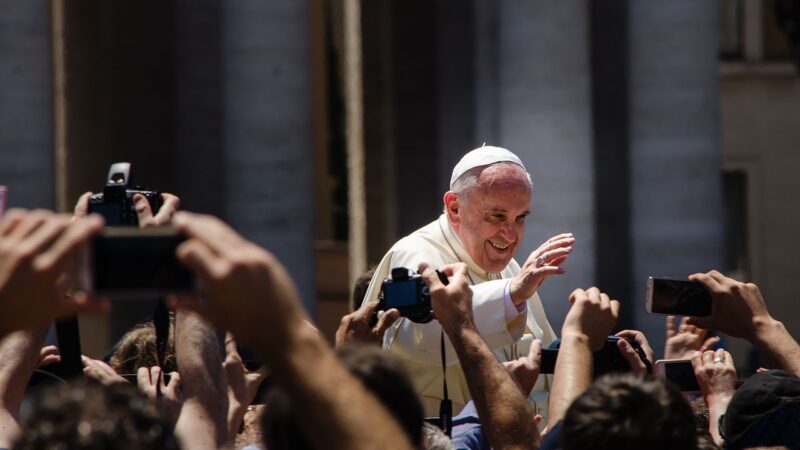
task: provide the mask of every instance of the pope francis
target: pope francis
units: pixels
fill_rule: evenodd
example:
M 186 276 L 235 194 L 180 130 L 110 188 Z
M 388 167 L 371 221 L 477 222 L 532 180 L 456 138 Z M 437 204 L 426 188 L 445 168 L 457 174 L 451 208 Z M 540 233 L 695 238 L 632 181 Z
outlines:
M 383 258 L 376 269 L 364 299 L 364 304 L 377 301 L 382 282 L 396 266 L 416 269 L 421 261 L 437 267 L 457 262 L 466 263 L 473 292 L 473 306 L 475 323 L 484 340 L 502 362 L 526 355 L 533 337 L 541 339 L 545 348 L 555 337 L 536 291 L 547 276 L 564 273 L 562 265 L 571 252 L 575 237 L 568 233 L 552 237 L 529 255 L 521 267 L 512 257 L 523 238 L 532 192 L 532 181 L 521 160 L 510 151 L 498 147 L 484 146 L 466 154 L 454 168 L 450 182 L 450 189 L 443 196 L 444 212 L 438 219 L 398 241 Z M 383 347 L 402 359 L 411 375 L 428 415 L 436 415 L 443 395 L 443 374 L 440 342 L 442 329 L 436 320 L 421 325 L 401 317 L 384 334 Z M 457 413 L 470 399 L 467 384 L 453 347 L 446 341 L 445 346 L 446 376 L 449 396 Z M 546 415 L 549 380 L 543 374 L 538 380 L 531 396 L 538 414 Z

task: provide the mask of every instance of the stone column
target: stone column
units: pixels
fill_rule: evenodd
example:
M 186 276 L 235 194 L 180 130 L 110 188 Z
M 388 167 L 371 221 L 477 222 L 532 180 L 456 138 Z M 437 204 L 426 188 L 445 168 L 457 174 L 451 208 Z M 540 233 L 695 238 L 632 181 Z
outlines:
M 518 249 L 516 258 L 520 263 L 548 237 L 563 232 L 573 232 L 576 237 L 575 252 L 566 264 L 567 274 L 547 280 L 540 291 L 551 323 L 558 330 L 569 305 L 566 299 L 572 289 L 592 283 L 594 278 L 594 201 L 589 51 L 588 46 L 588 7 L 585 1 L 566 0 L 558 2 L 503 1 L 497 4 L 497 27 L 479 22 L 475 28 L 489 33 L 478 38 L 491 40 L 493 31 L 497 33 L 496 62 L 483 64 L 477 68 L 479 101 L 488 108 L 478 108 L 476 123 L 490 131 L 494 123 L 497 129 L 497 140 L 486 143 L 507 147 L 519 155 L 529 169 L 534 181 L 533 196 L 525 239 Z M 487 42 L 475 44 L 485 60 Z M 496 118 L 479 116 L 496 111 Z M 495 88 L 480 85 L 494 80 Z M 479 5 L 479 11 L 490 6 Z M 486 98 L 494 91 L 495 98 Z M 485 20 L 493 20 L 490 13 Z
M 663 316 L 648 315 L 644 307 L 645 282 L 649 275 L 684 278 L 693 272 L 704 271 L 720 266 L 723 237 L 721 206 L 717 40 L 718 4 L 710 1 L 679 0 L 667 2 L 634 1 L 630 5 L 630 109 L 631 217 L 634 290 L 628 303 L 636 308 L 636 325 L 650 336 L 656 352 L 660 355 L 664 325 Z
M 53 121 L 50 15 L 48 0 L 23 1 L 0 0 L 0 104 L 0 184 L 9 187 L 8 207 L 43 208 L 51 209 L 55 208 L 54 191 L 54 160 Z
M 233 226 L 247 237 L 270 250 L 285 264 L 295 281 L 307 308 L 314 314 L 315 295 L 314 280 L 314 193 L 310 82 L 309 11 L 307 2 L 266 2 L 246 0 L 222 3 L 222 56 L 224 180 L 224 204 L 225 216 Z

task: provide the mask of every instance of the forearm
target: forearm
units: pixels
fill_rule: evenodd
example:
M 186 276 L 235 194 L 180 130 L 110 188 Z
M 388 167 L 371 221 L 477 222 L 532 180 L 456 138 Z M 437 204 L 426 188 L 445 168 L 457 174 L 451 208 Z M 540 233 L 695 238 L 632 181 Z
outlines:
M 181 378 L 184 401 L 175 431 L 181 438 L 185 445 L 195 448 L 217 448 L 227 440 L 227 421 L 228 397 L 225 389 L 226 381 L 222 366 L 222 361 L 216 334 L 213 328 L 198 315 L 184 311 L 178 311 L 176 318 L 175 332 L 176 338 L 176 358 Z
M 276 381 L 286 390 L 295 405 L 303 405 L 301 426 L 305 434 L 316 448 L 365 449 L 409 449 L 411 445 L 404 431 L 383 405 L 340 363 L 331 349 L 317 331 L 304 325 L 299 311 L 286 317 L 281 326 L 286 328 L 281 341 L 265 340 L 259 343 L 257 348 L 264 356 Z
M 772 369 L 779 369 L 787 371 L 797 376 L 800 376 L 800 346 L 788 332 L 780 321 L 769 318 L 756 323 L 756 331 L 754 337 L 751 342 L 758 350 Z
M 20 431 L 19 422 L 19 409 L 29 380 L 37 362 L 39 348 L 41 347 L 43 332 L 18 331 L 9 334 L 0 340 L 0 447 L 9 448 Z
M 709 432 L 712 438 L 717 445 L 722 448 L 724 444 L 724 440 L 721 436 L 719 429 L 719 420 L 722 415 L 725 414 L 727 407 L 732 397 L 733 393 L 728 394 L 705 398 L 708 409 L 709 417 Z
M 476 329 L 471 327 L 463 327 L 448 334 L 455 348 L 464 371 L 470 392 L 477 408 L 482 426 L 493 448 L 536 448 L 541 440 L 533 419 L 535 413 L 513 380 L 481 338 Z
M 565 334 L 562 338 L 553 378 L 553 387 L 549 396 L 548 428 L 550 428 L 563 418 L 572 402 L 592 384 L 592 355 L 587 337 L 583 335 Z

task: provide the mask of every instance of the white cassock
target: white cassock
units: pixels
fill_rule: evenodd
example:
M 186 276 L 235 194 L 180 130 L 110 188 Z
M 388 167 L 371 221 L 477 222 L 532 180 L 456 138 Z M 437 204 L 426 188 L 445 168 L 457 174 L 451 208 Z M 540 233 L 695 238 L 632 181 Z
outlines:
M 416 271 L 420 262 L 425 262 L 434 268 L 458 262 L 466 262 L 473 293 L 473 310 L 475 323 L 482 337 L 500 361 L 507 361 L 526 355 L 533 337 L 541 339 L 545 348 L 556 338 L 555 334 L 547 320 L 539 296 L 535 294 L 527 300 L 527 306 L 520 312 L 510 301 L 507 289 L 508 283 L 521 269 L 514 259 L 499 273 L 487 273 L 472 260 L 448 222 L 443 213 L 438 219 L 398 241 L 387 253 L 377 267 L 364 299 L 364 303 L 377 301 L 383 279 L 390 276 L 392 268 L 405 267 Z M 383 346 L 403 361 L 411 376 L 428 415 L 438 415 L 440 401 L 443 397 L 441 350 L 441 326 L 435 320 L 421 325 L 401 317 L 384 335 Z M 471 398 L 466 381 L 453 347 L 445 335 L 446 372 L 448 391 L 456 415 Z M 550 376 L 540 375 L 530 397 L 536 403 L 536 412 L 546 417 Z

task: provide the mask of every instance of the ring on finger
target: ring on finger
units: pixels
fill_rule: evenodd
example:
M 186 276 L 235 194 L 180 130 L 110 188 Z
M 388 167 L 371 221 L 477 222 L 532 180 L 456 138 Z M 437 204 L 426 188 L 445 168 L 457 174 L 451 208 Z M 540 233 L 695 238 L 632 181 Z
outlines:
M 718 356 L 714 358 L 714 363 L 717 364 L 722 363 L 724 362 L 722 357 Z
M 536 267 L 542 267 L 544 264 L 544 257 L 542 256 L 538 256 L 536 260 Z

